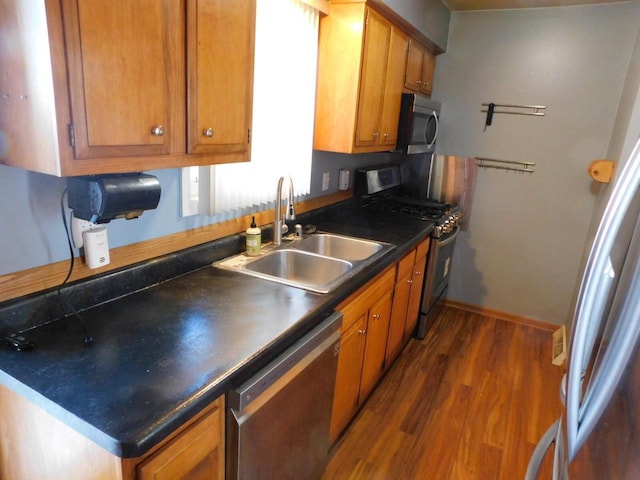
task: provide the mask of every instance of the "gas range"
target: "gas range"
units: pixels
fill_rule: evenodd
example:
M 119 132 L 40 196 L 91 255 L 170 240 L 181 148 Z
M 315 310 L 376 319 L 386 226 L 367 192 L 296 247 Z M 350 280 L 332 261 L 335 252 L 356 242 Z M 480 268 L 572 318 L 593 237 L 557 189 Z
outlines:
M 434 223 L 435 227 L 431 237 L 440 238 L 457 231 L 457 227 L 462 221 L 463 216 L 458 207 L 445 203 L 430 200 L 425 197 L 418 197 L 405 188 L 401 180 L 400 169 L 398 165 L 386 165 L 377 167 L 372 167 L 356 171 L 355 182 L 355 193 L 360 198 L 362 206 L 380 212 L 420 219 Z
M 383 192 L 374 195 L 370 195 L 361 197 L 361 205 L 366 208 L 380 212 L 395 215 L 399 215 L 431 222 L 435 224 L 431 237 L 440 238 L 454 231 L 456 226 L 461 224 L 463 216 L 457 206 L 453 206 L 447 203 L 436 202 L 426 199 L 417 198 L 404 194 L 400 190 L 391 193 Z
M 428 189 L 421 184 L 416 189 L 410 181 L 402 182 L 400 168 L 395 164 L 356 170 L 354 190 L 363 208 L 374 212 L 382 217 L 404 216 L 434 223 L 423 279 L 421 304 L 417 328 L 415 334 L 420 339 L 424 338 L 429 327 L 433 320 L 439 313 L 448 288 L 448 281 L 452 257 L 463 216 L 457 205 L 435 201 L 426 197 Z M 415 195 L 417 193 L 425 192 L 424 196 Z

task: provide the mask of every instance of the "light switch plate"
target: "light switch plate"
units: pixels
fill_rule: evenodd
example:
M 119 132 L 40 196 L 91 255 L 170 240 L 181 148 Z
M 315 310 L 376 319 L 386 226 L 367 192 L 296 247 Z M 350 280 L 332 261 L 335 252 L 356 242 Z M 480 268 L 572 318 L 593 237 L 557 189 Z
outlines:
M 350 174 L 349 170 L 345 169 L 341 169 L 339 172 L 339 190 L 347 190 L 349 187 L 349 178 Z

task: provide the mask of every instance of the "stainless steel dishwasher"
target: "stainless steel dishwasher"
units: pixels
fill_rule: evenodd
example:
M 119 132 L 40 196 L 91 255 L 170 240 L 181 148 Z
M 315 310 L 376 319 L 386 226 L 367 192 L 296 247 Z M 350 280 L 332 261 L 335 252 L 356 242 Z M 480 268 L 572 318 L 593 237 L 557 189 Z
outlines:
M 227 393 L 227 480 L 244 480 L 269 479 L 275 480 L 298 479 L 312 480 L 321 478 L 328 459 L 330 425 L 340 341 L 341 312 L 334 312 L 320 324 L 271 363 L 238 388 Z

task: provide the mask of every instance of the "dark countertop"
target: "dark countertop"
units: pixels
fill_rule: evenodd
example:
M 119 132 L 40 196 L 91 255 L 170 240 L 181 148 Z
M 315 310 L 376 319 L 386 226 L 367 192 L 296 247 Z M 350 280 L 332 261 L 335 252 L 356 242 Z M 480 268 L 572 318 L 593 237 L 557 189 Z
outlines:
M 73 316 L 43 325 L 29 333 L 35 348 L 20 352 L 0 346 L 0 381 L 114 454 L 123 457 L 139 457 L 230 388 L 241 383 L 320 322 L 342 300 L 389 265 L 395 262 L 430 232 L 431 223 L 397 217 L 388 217 L 359 209 L 355 202 L 348 202 L 335 208 L 323 209 L 322 214 L 305 215 L 304 222 L 314 224 L 322 230 L 392 243 L 397 247 L 332 293 L 321 295 L 209 266 L 81 312 L 84 322 Z M 84 345 L 87 328 L 94 340 L 92 344 Z

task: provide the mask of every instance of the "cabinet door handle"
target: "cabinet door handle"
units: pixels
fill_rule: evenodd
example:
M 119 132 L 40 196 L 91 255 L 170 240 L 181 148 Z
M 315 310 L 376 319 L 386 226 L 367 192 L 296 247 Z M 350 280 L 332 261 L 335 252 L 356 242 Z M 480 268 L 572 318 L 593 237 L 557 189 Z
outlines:
M 413 282 L 413 280 L 407 280 L 408 285 L 409 284 L 412 284 Z
M 415 275 L 417 276 L 419 276 L 423 273 L 420 271 L 415 271 Z
M 416 82 L 418 85 L 422 85 L 420 84 L 422 83 L 421 80 L 417 80 Z
M 376 320 L 380 318 L 380 314 L 374 314 L 373 313 L 372 317 L 375 321 Z
M 164 136 L 165 132 L 165 127 L 161 125 L 157 125 L 157 126 L 152 127 L 151 131 L 152 135 L 157 136 Z
M 357 332 L 359 335 L 364 335 L 366 334 L 366 330 L 364 329 L 358 329 Z
M 210 138 L 214 136 L 214 129 L 212 128 L 206 128 L 208 129 L 204 129 L 202 133 L 204 135 L 202 136 L 208 137 Z
M 373 132 L 373 137 L 376 138 L 380 135 L 379 132 L 375 132 L 374 134 Z
M 383 135 L 385 138 L 386 140 L 387 136 L 388 138 L 390 134 L 389 133 L 385 133 Z

